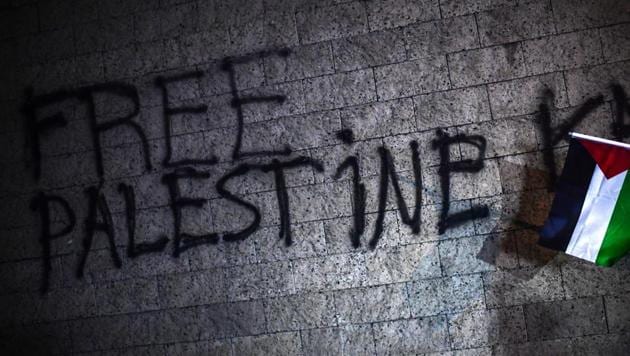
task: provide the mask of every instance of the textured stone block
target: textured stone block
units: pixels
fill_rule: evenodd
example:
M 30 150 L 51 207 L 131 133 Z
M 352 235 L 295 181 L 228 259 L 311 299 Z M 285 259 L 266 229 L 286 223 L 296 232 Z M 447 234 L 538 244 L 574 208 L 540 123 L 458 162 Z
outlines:
M 88 319 L 81 319 L 73 321 L 70 326 L 72 342 L 74 351 L 79 352 L 108 349 L 118 347 L 129 344 L 130 332 L 129 325 L 129 317 L 125 315 L 120 316 L 102 317 Z
M 242 138 L 242 147 L 241 152 L 248 152 L 271 151 L 271 150 L 282 151 L 286 146 L 293 150 L 297 150 L 315 147 L 332 143 L 335 138 L 334 133 L 340 130 L 341 126 L 338 112 L 334 111 L 326 111 L 317 113 L 288 117 L 270 121 L 266 121 L 248 125 L 245 126 Z
M 241 97 L 249 97 L 270 96 L 279 95 L 284 96 L 283 102 L 271 101 L 258 102 L 242 106 L 243 110 L 243 118 L 245 123 L 258 122 L 280 117 L 301 114 L 304 112 L 304 102 L 302 82 L 300 81 L 289 82 L 251 89 L 242 92 Z
M 323 222 L 316 221 L 303 224 L 296 224 L 291 226 L 292 234 L 292 244 L 286 247 L 285 240 L 279 238 L 279 227 L 272 227 L 259 229 L 250 239 L 254 239 L 256 247 L 256 254 L 261 261 L 266 262 L 320 256 L 326 254 L 327 249 Z
M 367 15 L 364 7 L 361 3 L 355 2 L 327 7 L 315 8 L 309 8 L 296 13 L 296 18 L 299 37 L 302 43 L 310 43 L 328 40 L 367 32 Z
M 479 27 L 481 43 L 486 46 L 545 36 L 555 32 L 553 16 L 552 10 L 549 2 L 536 0 L 516 7 L 505 7 L 477 14 L 477 19 Z
M 214 308 L 210 308 L 207 310 L 227 310 L 227 316 L 216 319 L 226 324 L 224 328 L 226 337 L 234 336 L 253 335 L 264 333 L 266 329 L 264 313 L 264 304 L 260 301 L 232 303 L 226 305 L 215 305 Z
M 112 282 L 99 286 L 95 290 L 95 304 L 99 314 L 103 315 L 112 314 L 120 314 L 132 312 L 154 310 L 159 308 L 158 291 L 156 279 L 130 279 L 120 281 Z
M 440 235 L 438 225 L 442 207 L 442 204 L 432 204 L 423 206 L 421 214 L 422 218 L 422 224 L 420 236 L 412 236 L 409 238 L 420 242 L 444 240 L 449 239 L 475 235 L 475 228 L 473 220 L 465 221 L 459 224 L 450 227 Z M 451 201 L 449 212 L 453 214 L 471 209 L 470 201 Z M 404 242 L 408 237 L 410 233 L 409 229 L 401 227 L 401 238 Z
M 311 294 L 303 294 L 265 300 L 265 310 L 268 328 L 270 332 L 293 330 L 299 330 L 324 327 L 337 325 L 337 321 L 335 313 L 335 305 L 332 293 L 315 293 Z
M 379 248 L 385 248 L 398 246 L 404 243 L 400 240 L 399 225 L 402 225 L 402 222 L 399 222 L 397 211 L 388 211 L 384 213 L 383 224 L 383 231 L 377 246 Z M 369 249 L 367 240 L 371 235 L 375 228 L 377 217 L 377 213 L 366 214 L 366 228 L 367 234 L 365 235 L 363 245 Z
M 293 285 L 290 277 L 292 272 L 290 264 L 286 262 L 284 263 L 275 263 L 255 265 L 253 264 L 234 267 L 226 270 L 226 281 L 228 300 L 243 300 L 276 295 L 286 294 L 292 291 Z
M 439 5 L 437 1 L 433 0 L 410 1 L 406 0 L 376 0 L 367 3 L 368 13 L 368 18 L 371 31 L 386 28 L 390 28 L 404 26 L 413 23 L 435 19 L 440 17 Z
M 160 21 L 156 21 L 162 13 L 157 10 L 150 10 L 145 12 L 140 12 L 133 15 L 133 30 L 134 36 L 137 40 L 141 42 L 158 40 L 162 34 L 161 30 Z
M 379 100 L 386 100 L 420 94 L 438 90 L 444 90 L 449 88 L 448 72 L 444 56 L 437 56 L 396 64 L 388 65 L 376 68 L 374 72 Z
M 615 294 L 623 294 L 630 291 L 630 284 L 629 280 L 630 274 L 627 269 L 628 263 L 628 259 L 621 260 L 618 265 L 612 268 L 602 269 L 591 263 L 574 258 L 569 258 L 566 264 L 562 265 L 562 272 L 567 298 L 575 298 L 600 295 Z
M 111 17 L 103 19 L 100 23 L 100 27 L 102 40 L 103 50 L 111 50 L 125 47 L 131 45 L 133 42 L 133 16 L 121 16 L 119 17 Z
M 560 340 L 539 341 L 516 344 L 495 345 L 493 348 L 493 355 L 501 356 L 516 355 L 529 355 L 537 353 L 543 350 L 548 353 L 556 355 L 568 356 L 574 354 L 573 347 L 573 340 L 569 339 L 558 339 Z
M 332 146 L 322 147 L 310 150 L 312 158 L 324 163 L 326 172 L 314 174 L 316 182 L 323 182 L 346 181 L 351 179 L 351 172 L 347 171 L 338 179 L 335 179 L 335 174 L 337 169 L 347 157 L 353 155 L 358 157 L 359 163 L 359 173 L 361 177 L 367 177 L 376 175 L 379 171 L 380 158 L 378 155 L 378 147 L 383 146 L 382 138 L 360 141 L 354 141 L 351 145 L 339 144 Z
M 301 355 L 301 342 L 299 333 L 295 332 L 289 333 L 282 333 L 250 337 L 237 338 L 233 340 L 233 345 L 234 353 L 238 355 L 256 355 L 265 354 L 288 355 Z
M 461 15 L 483 11 L 504 6 L 511 6 L 516 5 L 516 0 L 446 0 L 440 2 L 442 13 L 444 17 L 460 16 Z
M 493 197 L 474 199 L 472 202 L 473 206 L 478 205 L 487 205 L 489 209 L 489 216 L 485 218 L 475 220 L 475 229 L 478 234 L 497 233 L 508 231 L 519 228 L 523 228 L 523 224 L 528 224 L 536 226 L 542 226 L 547 217 L 553 198 L 553 196 L 545 189 L 532 190 L 508 194 L 497 195 Z
M 339 325 L 350 324 L 367 323 L 378 321 L 392 320 L 410 317 L 405 284 L 390 284 L 392 285 L 370 287 L 357 289 L 349 289 L 335 292 L 335 303 Z
M 245 54 L 255 51 L 260 51 L 265 50 L 264 17 L 264 9 L 262 1 L 255 1 L 251 2 L 245 1 L 233 1 L 229 3 L 218 3 L 218 7 L 226 12 L 218 14 L 220 22 L 223 21 L 222 26 L 226 27 L 230 35 L 230 53 Z
M 486 356 L 494 354 L 491 352 L 493 352 L 491 347 L 482 347 L 480 348 L 475 348 L 458 350 L 450 351 L 439 353 L 439 355 L 448 356 Z
M 307 111 L 317 111 L 368 103 L 376 100 L 376 95 L 372 70 L 359 70 L 353 72 L 343 73 L 327 76 L 318 77 L 304 80 L 304 92 Z
M 489 121 L 462 126 L 458 128 L 458 133 L 469 135 L 481 135 L 486 139 L 487 143 L 485 157 L 489 158 L 514 154 L 529 152 L 536 150 L 539 146 L 537 136 L 538 127 L 534 121 L 527 117 L 504 119 Z M 463 157 L 473 159 L 478 156 L 478 149 L 470 145 L 460 145 Z
M 600 29 L 600 34 L 602 42 L 602 46 L 605 62 L 615 61 L 626 60 L 630 59 L 630 49 L 629 51 L 630 38 L 628 35 L 630 28 L 629 24 L 618 25 Z
M 610 128 L 610 123 L 614 122 L 610 106 L 601 103 L 586 115 L 583 120 L 572 129 L 573 131 L 595 136 L 612 138 L 612 132 Z M 562 109 L 552 112 L 552 127 L 556 127 L 562 123 L 567 122 L 569 119 L 580 107 L 579 106 Z M 565 140 L 556 145 L 559 147 L 563 146 L 569 142 Z
M 400 99 L 384 102 L 379 102 L 362 106 L 342 109 L 340 113 L 342 122 L 343 129 L 352 129 L 355 140 L 361 140 L 405 133 L 415 131 L 414 109 L 412 99 Z
M 590 98 L 595 97 L 601 94 L 607 100 L 612 100 L 612 93 L 609 87 L 610 83 L 618 83 L 628 91 L 630 87 L 629 74 L 630 70 L 627 62 L 623 62 L 567 71 L 566 74 L 566 79 L 569 101 L 570 105 L 580 105 Z
M 295 288 L 293 264 L 288 261 L 282 261 L 265 264 L 261 264 L 261 284 L 257 292 L 258 295 L 265 297 L 271 297 L 287 295 L 295 293 Z
M 430 129 L 490 120 L 492 117 L 488 100 L 488 94 L 486 90 L 483 86 L 475 87 L 442 92 L 423 95 L 414 97 L 414 102 L 416 109 L 416 119 L 418 130 Z
M 364 286 L 367 278 L 366 263 L 362 254 L 339 254 L 316 258 L 298 260 L 294 261 L 295 284 L 296 292 L 330 290 L 341 289 Z
M 518 343 L 526 340 L 527 334 L 523 312 L 523 307 L 519 307 L 473 311 L 449 315 L 448 320 L 448 327 L 450 334 L 453 348 L 464 348 L 486 346 L 490 346 L 498 344 Z
M 530 230 L 517 230 L 508 232 L 508 234 L 515 236 L 519 258 L 519 265 L 521 268 L 534 267 L 543 267 L 558 255 L 557 251 L 552 250 L 538 245 L 538 241 L 539 237 L 536 231 Z
M 275 83 L 300 79 L 319 76 L 333 73 L 334 71 L 332 50 L 329 42 L 323 42 L 292 48 L 288 56 L 269 56 L 264 58 L 265 72 L 266 77 L 269 82 Z
M 523 50 L 528 71 L 532 75 L 598 64 L 601 62 L 601 44 L 596 31 L 584 31 L 546 37 L 523 42 Z
M 497 161 L 492 159 L 483 160 L 485 166 L 478 172 L 467 172 L 452 174 L 451 179 L 450 194 L 451 200 L 473 199 L 479 197 L 501 195 L 500 173 Z M 423 197 L 425 197 L 426 204 L 432 204 L 439 203 L 441 198 L 441 189 L 439 177 L 438 167 L 429 167 L 423 171 L 423 186 L 426 193 Z M 476 159 L 479 154 L 474 148 L 470 148 L 471 151 L 461 150 L 466 153 L 474 151 L 473 155 L 468 155 L 461 158 Z M 455 161 L 454 156 L 451 162 Z
M 224 199 L 212 203 L 217 207 L 214 211 L 213 219 L 216 232 L 236 232 L 246 228 L 253 220 L 253 213 L 243 208 L 236 204 Z M 261 220 L 261 227 L 269 226 L 279 224 L 279 218 L 277 200 L 275 192 L 270 191 L 248 195 L 243 197 L 244 200 L 250 202 L 263 212 Z
M 251 264 L 253 265 L 249 265 L 239 266 L 226 269 L 226 280 L 230 282 L 227 283 L 228 300 L 243 300 L 252 299 L 264 294 L 258 289 L 260 288 L 261 272 L 260 265 Z
M 622 334 L 616 334 L 600 335 L 576 338 L 574 340 L 572 349 L 574 353 L 581 354 L 592 354 L 601 353 L 609 355 L 621 355 L 625 354 L 630 346 L 629 335 L 627 332 Z
M 493 271 L 498 268 L 516 268 L 517 260 L 514 242 L 509 236 L 493 235 L 487 236 L 478 236 L 453 240 L 442 241 L 439 245 L 441 265 L 446 275 L 462 274 L 489 271 Z
M 69 182 L 73 182 L 73 185 L 84 185 L 97 181 L 97 176 L 94 163 L 92 162 L 93 152 L 83 152 L 74 154 L 54 157 L 48 160 L 43 160 L 41 166 L 42 177 L 40 181 L 41 187 L 52 188 L 58 188 L 67 187 Z M 106 154 L 110 157 L 117 154 L 111 150 Z M 105 168 L 108 163 L 105 162 L 105 151 L 103 162 Z M 141 169 L 136 168 L 136 173 L 139 173 Z M 121 167 L 120 172 L 125 168 Z M 132 169 L 129 165 L 127 169 Z M 141 152 L 137 151 L 138 155 Z M 142 156 L 138 156 L 140 159 Z
M 376 217 L 376 213 L 370 213 L 366 215 L 366 221 L 365 231 L 360 240 L 361 245 L 357 248 L 353 247 L 349 234 L 353 224 L 352 219 L 348 218 L 341 218 L 328 221 L 325 226 L 327 238 L 327 250 L 331 253 L 340 253 L 364 251 L 368 249 L 368 241 L 371 239 L 375 223 Z M 385 215 L 383 222 L 383 232 L 378 247 L 390 247 L 397 246 L 401 244 L 399 233 L 399 223 L 396 214 L 398 213 L 389 210 Z
M 604 297 L 607 324 L 610 332 L 617 333 L 627 333 L 630 329 L 630 310 L 626 307 L 630 301 L 630 294 L 624 294 L 626 295 L 614 296 L 608 296 Z
M 74 288 L 65 288 L 49 290 L 45 296 L 39 293 L 25 294 L 18 295 L 19 299 L 15 304 L 19 309 L 14 312 L 18 315 L 18 320 L 24 323 L 56 321 L 87 317 L 98 315 L 101 311 L 100 306 L 95 300 L 95 288 L 90 285 Z M 25 313 L 24 310 L 30 311 Z
M 410 59 L 417 59 L 439 55 L 471 49 L 479 47 L 479 41 L 474 16 L 464 16 L 423 23 L 418 23 L 405 27 L 405 36 Z
M 17 262 L 3 263 L 0 272 L 0 280 L 3 286 L 7 286 L 3 290 L 2 294 L 7 294 L 17 292 L 37 292 L 41 285 L 42 279 L 41 260 L 26 260 Z M 60 259 L 55 259 L 50 262 L 57 273 L 51 273 L 49 281 L 51 287 L 53 288 L 60 285 L 63 280 L 59 272 L 60 263 Z
M 173 6 L 165 9 L 160 12 L 161 16 L 160 20 L 161 34 L 164 36 L 174 37 L 198 31 L 199 14 L 197 4 L 193 3 L 186 3 L 179 5 Z
M 164 345 L 164 351 L 168 354 L 173 354 L 191 356 L 203 354 L 224 355 L 232 355 L 232 346 L 229 340 L 221 340 L 219 341 L 204 341 L 189 343 L 180 343 Z
M 564 298 L 560 269 L 556 266 L 550 265 L 537 269 L 522 269 L 511 271 L 498 271 L 485 273 L 483 277 L 486 302 L 490 308 L 502 306 L 506 306 L 519 305 L 532 302 L 538 302 L 558 300 Z
M 484 83 L 506 80 L 525 76 L 527 74 L 523 55 L 523 51 L 519 43 L 515 43 L 451 54 L 448 55 L 451 80 L 454 87 L 461 87 Z
M 524 309 L 528 330 L 528 335 L 531 340 L 544 340 L 556 338 L 589 335 L 606 333 L 607 329 L 604 312 L 603 302 L 601 297 L 587 298 L 526 305 Z
M 437 244 L 433 243 L 425 243 L 411 245 L 401 246 L 391 249 L 378 249 L 370 253 L 366 254 L 366 261 L 368 277 L 368 282 L 374 284 L 383 284 L 400 282 L 404 282 L 412 280 L 436 277 L 441 274 L 438 256 Z
M 623 3 L 615 0 L 552 0 L 552 5 L 558 29 L 561 32 L 565 32 L 617 23 L 630 20 L 630 15 Z
M 160 294 L 160 303 L 161 307 L 182 307 L 223 302 L 227 301 L 226 284 L 225 276 L 223 270 L 217 269 L 193 273 L 179 274 L 173 274 L 159 277 L 158 282 Z
M 412 314 L 413 317 L 422 317 L 440 314 L 467 311 L 483 309 L 485 305 L 484 298 L 483 283 L 480 275 L 470 275 L 449 277 L 416 281 L 407 284 Z
M 335 60 L 335 68 L 339 71 L 349 71 L 357 69 L 404 61 L 406 57 L 404 37 L 401 30 L 373 32 L 367 34 L 344 38 L 332 42 L 332 46 Z
M 231 337 L 254 335 L 266 333 L 266 325 L 263 304 L 261 300 L 257 301 L 222 304 L 215 304 L 190 308 L 166 310 L 156 314 L 152 320 L 143 320 L 139 318 L 142 323 L 152 326 L 154 330 L 149 330 L 149 334 L 158 342 L 165 343 L 202 340 L 223 339 Z M 186 324 L 190 327 L 181 327 Z M 191 324 L 191 320 L 196 321 Z
M 411 157 L 411 151 L 410 143 L 415 140 L 418 144 L 420 163 L 422 167 L 430 167 L 439 165 L 441 159 L 438 151 L 432 147 L 432 141 L 438 136 L 434 130 L 429 131 L 425 131 L 386 137 L 383 140 L 384 145 L 391 153 L 393 159 L 394 169 L 400 176 L 398 183 L 402 185 L 403 195 L 408 201 L 408 206 L 413 208 L 413 194 L 407 194 L 406 187 L 414 188 L 415 183 L 412 172 L 413 168 L 413 163 Z M 460 151 L 458 145 L 452 145 L 450 151 L 450 156 L 453 161 L 460 158 Z M 450 129 L 444 131 L 450 133 L 454 133 L 454 130 Z M 391 203 L 396 204 L 395 200 L 391 200 Z M 411 188 L 408 193 L 413 193 Z M 396 208 L 396 206 L 392 204 L 392 208 Z M 407 179 L 411 177 L 411 181 Z
M 490 104 L 492 108 L 493 115 L 497 118 L 520 115 L 529 114 L 537 112 L 542 101 L 544 91 L 548 89 L 554 94 L 553 101 L 554 107 L 559 108 L 567 107 L 569 104 L 567 95 L 567 91 L 562 74 L 558 73 L 550 74 L 496 83 L 488 85 L 488 89 Z
M 320 184 L 306 187 L 291 188 L 289 191 L 289 203 L 292 210 L 292 217 L 296 223 L 328 218 L 347 216 L 351 215 L 351 210 L 350 187 L 343 182 L 335 183 Z
M 138 335 L 137 339 L 146 338 L 144 342 L 133 340 L 135 344 L 173 343 L 176 342 L 190 342 L 198 340 L 204 336 L 204 333 L 211 333 L 216 334 L 218 328 L 224 326 L 220 324 L 213 324 L 217 322 L 204 314 L 206 307 L 194 307 L 196 308 L 170 309 L 161 310 L 155 313 L 134 315 L 130 316 L 130 338 L 134 335 Z M 190 323 L 190 320 L 196 320 L 196 323 Z M 187 323 L 187 327 L 181 327 Z
M 289 9 L 283 8 L 278 10 L 266 10 L 265 12 L 264 27 L 265 41 L 267 45 L 271 47 L 292 46 L 298 45 L 299 41 L 295 19 L 295 13 Z
M 342 354 L 343 355 L 360 355 L 375 354 L 374 345 L 374 339 L 371 325 L 349 325 L 335 328 L 315 329 L 301 331 L 302 345 L 304 354 L 315 356 L 325 355 L 330 356 Z
M 448 332 L 446 318 L 442 316 L 428 318 L 406 320 L 378 323 L 373 324 L 375 337 L 376 349 L 377 353 L 389 355 L 423 353 L 449 350 Z

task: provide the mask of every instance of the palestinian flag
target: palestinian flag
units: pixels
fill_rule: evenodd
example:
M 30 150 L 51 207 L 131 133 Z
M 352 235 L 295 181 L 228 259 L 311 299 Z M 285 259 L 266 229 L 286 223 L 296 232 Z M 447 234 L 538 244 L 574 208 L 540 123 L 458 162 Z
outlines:
M 540 233 L 539 244 L 595 263 L 601 266 L 611 266 L 630 251 L 630 173 L 630 145 L 574 133 L 571 137 L 568 153 L 562 174 L 558 181 L 555 196 L 549 216 Z

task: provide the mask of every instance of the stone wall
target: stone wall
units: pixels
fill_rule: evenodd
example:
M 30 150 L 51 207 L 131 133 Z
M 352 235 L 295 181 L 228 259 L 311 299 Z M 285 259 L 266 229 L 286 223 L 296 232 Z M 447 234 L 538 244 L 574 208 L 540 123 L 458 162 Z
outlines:
M 612 268 L 603 268 L 536 246 L 537 228 L 542 225 L 553 197 L 554 178 L 563 163 L 569 130 L 627 141 L 630 81 L 630 2 L 626 0 L 144 0 L 6 0 L 0 7 L 0 299 L 0 348 L 2 354 L 177 355 L 357 355 L 438 354 L 443 355 L 626 354 L 630 346 L 630 259 L 625 259 Z

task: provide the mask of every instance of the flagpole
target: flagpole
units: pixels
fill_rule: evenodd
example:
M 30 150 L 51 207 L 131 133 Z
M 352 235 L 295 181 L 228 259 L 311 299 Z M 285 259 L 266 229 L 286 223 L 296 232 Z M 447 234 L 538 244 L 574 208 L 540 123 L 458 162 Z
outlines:
M 611 140 L 601 138 L 583 134 L 572 132 L 570 132 L 569 135 L 576 138 L 588 140 L 601 143 L 612 145 L 620 147 L 627 149 L 630 149 L 630 144 L 627 144 Z

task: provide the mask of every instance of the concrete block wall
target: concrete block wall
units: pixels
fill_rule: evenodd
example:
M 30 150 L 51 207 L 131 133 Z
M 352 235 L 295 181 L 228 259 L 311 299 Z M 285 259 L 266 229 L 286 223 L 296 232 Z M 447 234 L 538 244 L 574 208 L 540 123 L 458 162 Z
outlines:
M 614 120 L 628 119 L 630 109 L 613 88 L 630 92 L 630 2 L 623 0 L 144 0 L 7 0 L 0 7 L 0 352 L 4 355 L 338 355 L 405 355 L 626 354 L 630 346 L 630 258 L 607 269 L 538 247 L 535 228 L 543 223 L 553 196 L 552 167 L 561 168 L 566 149 L 562 128 L 627 141 L 627 135 L 612 129 Z M 47 225 L 30 205 L 39 192 L 64 199 L 77 220 L 69 232 L 51 240 L 49 254 L 41 237 Z M 101 193 L 111 215 L 113 246 L 101 230 L 86 251 L 90 212 L 87 187 Z M 356 248 L 349 237 L 361 204 L 354 194 L 352 170 L 334 174 L 349 156 L 357 156 L 359 180 L 365 185 L 365 229 Z M 415 234 L 399 210 L 391 181 L 387 195 L 380 194 L 384 177 L 395 175 L 410 214 L 419 207 L 420 229 Z M 186 166 L 204 174 L 177 180 L 178 197 L 197 199 L 198 206 L 184 206 L 178 219 L 165 175 L 184 172 Z M 451 214 L 485 206 L 489 213 L 439 229 L 445 206 Z M 50 210 L 50 233 L 61 233 L 71 222 L 67 210 L 53 201 Z M 481 158 L 480 169 L 452 173 L 445 192 L 446 153 L 451 162 Z M 131 225 L 137 244 L 169 239 L 160 251 L 129 256 Z M 177 231 L 193 235 L 216 234 L 197 244 L 173 256 Z M 477 137 L 485 143 L 485 150 L 459 139 L 441 152 L 435 144 L 439 130 L 450 137 Z M 274 160 L 319 162 L 284 169 L 284 191 L 270 165 Z M 147 140 L 129 125 L 117 126 L 95 135 L 89 117 L 102 124 L 129 117 Z M 261 220 L 243 241 L 229 241 L 230 234 L 245 229 L 256 220 L 256 210 Z M 29 111 L 40 125 L 48 117 L 63 117 L 65 125 L 29 126 Z M 133 188 L 136 209 L 131 211 L 120 190 L 121 183 Z M 418 142 L 420 177 L 415 177 L 410 142 Z M 383 171 L 382 147 L 392 155 L 394 173 Z M 378 225 L 383 232 L 374 249 L 368 245 Z M 37 140 L 42 155 L 39 164 L 32 153 Z M 168 81 L 166 96 L 155 79 L 159 77 Z M 545 129 L 543 118 L 548 110 L 553 130 Z M 77 278 L 78 265 L 87 254 L 82 278 Z M 292 234 L 290 247 L 285 242 L 287 226 Z M 234 174 L 237 167 L 250 167 L 245 174 Z M 97 153 L 101 153 L 102 175 L 98 173 Z M 350 144 L 340 134 L 353 131 Z M 97 222 L 105 221 L 101 203 Z M 239 136 L 241 157 L 234 156 Z

